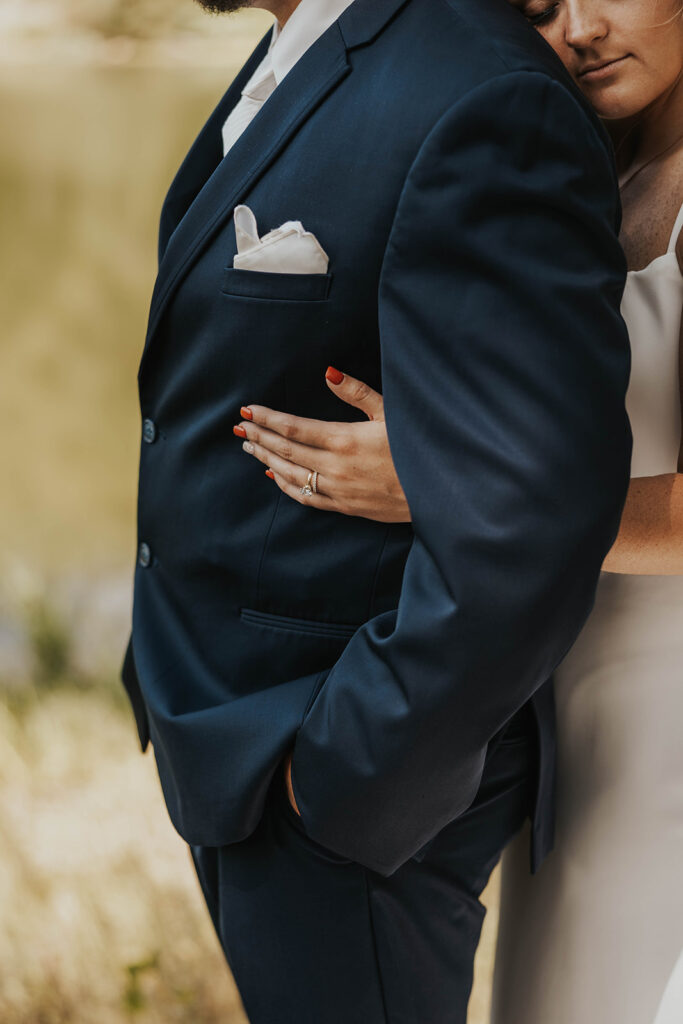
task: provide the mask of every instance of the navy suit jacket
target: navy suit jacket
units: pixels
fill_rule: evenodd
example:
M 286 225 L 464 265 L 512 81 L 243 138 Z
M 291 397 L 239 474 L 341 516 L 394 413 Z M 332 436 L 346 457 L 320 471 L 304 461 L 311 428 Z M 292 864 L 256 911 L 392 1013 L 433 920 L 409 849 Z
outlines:
M 551 675 L 579 632 L 592 606 L 601 562 L 614 541 L 628 485 L 631 437 L 624 401 L 630 367 L 628 336 L 619 312 L 626 265 L 617 239 L 620 209 L 609 139 L 551 50 L 504 0 L 356 0 L 298 61 L 224 160 L 219 129 L 268 45 L 267 32 L 212 114 L 172 183 L 161 217 L 159 271 L 138 378 L 144 429 L 139 486 L 139 561 L 136 571 L 132 639 L 122 671 L 136 714 L 143 748 L 151 737 L 170 818 L 188 843 L 214 846 L 237 842 L 255 830 L 275 768 L 293 746 L 293 785 L 305 828 L 316 841 L 379 872 L 390 874 L 472 803 L 490 747 L 517 709 L 532 699 L 540 738 L 533 857 L 536 865 L 552 842 L 554 735 Z M 381 523 L 313 511 L 282 495 L 231 433 L 242 403 L 259 403 L 303 416 L 338 419 L 345 414 L 322 382 L 327 364 L 337 365 L 383 392 L 391 451 L 412 512 L 412 525 Z M 315 234 L 331 259 L 327 275 L 289 275 L 232 269 L 236 247 L 232 211 L 239 202 L 252 207 L 262 233 L 294 218 Z

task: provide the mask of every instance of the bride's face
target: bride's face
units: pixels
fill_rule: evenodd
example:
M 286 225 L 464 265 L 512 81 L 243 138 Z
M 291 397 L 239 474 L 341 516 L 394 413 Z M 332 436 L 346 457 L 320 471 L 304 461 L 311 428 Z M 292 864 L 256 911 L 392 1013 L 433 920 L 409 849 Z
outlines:
M 554 49 L 588 99 L 602 117 L 613 119 L 633 116 L 667 93 L 683 75 L 683 0 L 510 0 L 527 18 Z

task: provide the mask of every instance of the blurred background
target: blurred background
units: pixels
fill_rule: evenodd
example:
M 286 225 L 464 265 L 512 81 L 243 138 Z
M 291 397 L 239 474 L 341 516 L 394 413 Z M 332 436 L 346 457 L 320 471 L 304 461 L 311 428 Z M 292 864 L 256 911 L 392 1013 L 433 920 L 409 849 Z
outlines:
M 172 1024 L 245 1024 L 246 1018 L 207 917 L 186 847 L 167 820 L 151 751 L 143 758 L 118 674 L 128 630 L 135 549 L 136 471 L 140 428 L 135 379 L 156 267 L 156 231 L 162 198 L 187 148 L 227 85 L 273 20 L 265 11 L 249 10 L 221 18 L 208 15 L 188 0 L 0 0 L 0 281 L 0 901 L 0 1021 L 4 1024 Z M 469 1022 L 485 1024 L 496 923 L 497 876 L 485 896 L 490 908 L 478 960 Z

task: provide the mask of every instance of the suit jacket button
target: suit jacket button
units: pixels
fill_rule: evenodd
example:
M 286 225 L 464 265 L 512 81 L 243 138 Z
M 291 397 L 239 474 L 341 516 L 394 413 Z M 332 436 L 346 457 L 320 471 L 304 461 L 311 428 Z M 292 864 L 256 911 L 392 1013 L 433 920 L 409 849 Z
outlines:
M 151 444 L 155 441 L 157 434 L 157 429 L 155 423 L 150 419 L 145 419 L 143 423 L 143 439 L 146 443 Z
M 144 542 L 139 545 L 138 557 L 139 565 L 146 569 L 151 564 L 152 558 L 150 547 Z

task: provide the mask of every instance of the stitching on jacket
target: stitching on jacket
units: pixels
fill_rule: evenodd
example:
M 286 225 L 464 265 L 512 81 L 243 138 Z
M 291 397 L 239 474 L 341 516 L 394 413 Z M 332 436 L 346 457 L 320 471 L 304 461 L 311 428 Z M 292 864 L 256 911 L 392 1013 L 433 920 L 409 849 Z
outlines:
M 367 613 L 367 620 L 373 619 L 373 610 L 381 566 L 390 534 L 390 525 L 388 525 L 385 532 L 384 537 L 378 556 L 372 579 L 370 591 L 370 595 Z
M 360 865 L 362 872 L 363 880 L 366 896 L 366 901 L 370 934 L 376 969 L 378 986 L 380 994 L 384 1024 L 389 1024 L 385 992 L 380 964 L 370 893 L 370 887 L 368 875 L 368 870 L 364 865 Z

